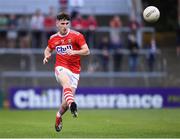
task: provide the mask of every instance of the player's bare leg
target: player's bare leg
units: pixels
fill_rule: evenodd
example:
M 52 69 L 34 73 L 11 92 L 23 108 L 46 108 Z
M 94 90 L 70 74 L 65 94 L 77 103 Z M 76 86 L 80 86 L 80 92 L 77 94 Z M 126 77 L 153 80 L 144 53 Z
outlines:
M 56 115 L 55 128 L 57 132 L 60 132 L 62 129 L 62 125 L 63 127 L 62 122 L 62 117 L 64 113 L 68 110 L 68 106 L 65 100 L 62 100 L 62 103 L 59 110 Z
M 77 106 L 74 99 L 74 96 L 76 89 L 77 88 L 71 87 L 70 80 L 66 73 L 67 72 L 65 72 L 62 70 L 60 71 L 59 72 L 58 78 L 60 82 L 63 87 L 63 92 L 64 98 L 66 101 L 66 102 L 70 109 L 73 116 L 73 117 L 77 117 Z
M 56 131 L 59 132 L 62 130 L 62 116 L 68 109 L 69 108 L 67 103 L 64 97 L 64 94 L 62 97 L 62 103 L 59 110 L 56 115 L 56 119 L 55 126 Z M 59 73 L 57 79 L 58 77 L 58 80 L 63 87 L 64 88 L 65 83 L 70 81 L 68 80 L 67 76 L 63 73 Z
M 58 78 L 60 82 L 63 87 L 63 97 L 62 104 L 58 112 L 57 111 L 56 120 L 55 128 L 57 132 L 60 132 L 62 128 L 62 116 L 68 109 L 69 107 L 71 111 L 71 112 L 73 116 L 73 117 L 77 117 L 77 106 L 74 100 L 74 95 L 76 90 L 75 88 L 71 88 L 70 82 L 68 76 L 64 73 L 63 72 L 64 71 L 59 72 Z

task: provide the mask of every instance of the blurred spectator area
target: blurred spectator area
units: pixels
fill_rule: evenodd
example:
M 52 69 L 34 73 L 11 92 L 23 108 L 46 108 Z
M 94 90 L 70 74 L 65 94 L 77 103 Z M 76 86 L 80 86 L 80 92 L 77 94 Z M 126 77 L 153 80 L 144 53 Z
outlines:
M 47 13 L 49 5 L 54 7 L 59 8 L 65 4 L 66 2 L 68 5 L 68 10 L 72 10 L 77 7 L 79 8 L 79 12 L 80 12 L 87 15 L 89 14 L 104 15 L 111 15 L 119 13 L 124 14 L 128 14 L 131 9 L 131 0 L 98 0 L 98 2 L 95 0 L 80 0 L 81 1 L 79 5 L 73 3 L 77 3 L 78 0 L 27 0 L 26 2 L 23 0 L 7 0 L 9 1 L 0 0 L 0 13 L 14 13 L 19 14 L 23 13 L 28 14 L 32 14 L 35 10 L 39 8 L 41 9 L 43 13 Z
M 76 3 L 74 2 L 78 0 L 29 0 L 25 2 L 24 0 L 7 0 L 9 1 L 0 0 L 0 13 L 3 14 L 16 14 L 21 15 L 21 14 L 25 15 L 29 14 L 28 15 L 32 14 L 38 9 L 39 9 L 43 12 L 41 13 L 47 14 L 49 10 L 49 7 L 53 7 L 57 10 L 61 11 L 61 6 L 64 6 L 64 3 L 67 3 L 68 5 L 67 11 L 71 13 L 73 10 L 77 10 L 83 15 L 94 15 L 98 17 L 96 18 L 102 18 L 99 21 L 102 26 L 105 19 L 107 22 L 110 18 L 110 16 L 118 14 L 119 15 L 126 16 L 132 13 L 132 0 L 98 0 L 98 2 L 95 0 L 81 0 L 82 2 L 81 6 L 79 7 L 76 5 L 70 3 Z M 141 0 L 136 0 L 139 1 Z
M 148 52 L 147 50 L 140 50 L 138 58 L 140 64 L 137 65 L 137 70 L 134 72 L 130 72 L 128 63 L 129 57 L 129 51 L 125 49 L 120 52 L 123 56 L 121 71 L 112 72 L 114 71 L 114 63 L 113 59 L 114 51 L 108 51 L 108 57 L 109 59 L 107 63 L 107 69 L 103 69 L 104 67 L 100 57 L 104 55 L 104 52 L 96 50 L 91 50 L 91 55 L 86 57 L 82 57 L 82 68 L 80 86 L 107 86 L 111 87 L 116 86 L 139 86 L 143 85 L 148 87 L 153 86 L 163 86 L 165 82 L 161 82 L 166 76 L 166 67 L 165 63 L 164 58 L 160 51 L 157 50 L 156 55 L 157 53 L 157 58 L 156 62 L 154 66 L 153 72 L 149 72 L 147 60 L 146 59 Z M 1 60 L 0 64 L 1 70 L 0 68 L 1 85 L 5 88 L 16 85 L 31 86 L 48 85 L 53 86 L 57 83 L 55 83 L 53 68 L 54 70 L 55 54 L 51 59 L 47 65 L 42 65 L 43 53 L 43 49 L 0 49 L 0 56 Z M 152 79 L 158 79 L 154 80 L 151 85 Z
M 80 4 L 75 4 L 73 0 L 25 0 L 6 0 L 8 1 L 0 0 L 0 56 L 1 60 L 0 65 L 0 70 L 1 86 L 16 85 L 13 83 L 19 83 L 23 85 L 46 85 L 44 78 L 48 77 L 50 83 L 55 84 L 50 77 L 54 77 L 53 68 L 54 58 L 51 59 L 51 62 L 46 65 L 42 65 L 43 51 L 46 46 L 49 36 L 56 32 L 55 22 L 54 21 L 56 13 L 63 10 L 66 10 L 73 15 L 72 24 L 72 28 L 78 30 L 84 34 L 91 51 L 91 55 L 82 59 L 82 82 L 80 82 L 80 86 L 97 86 L 95 85 L 104 86 L 102 85 L 117 86 L 121 85 L 128 86 L 136 86 L 140 85 L 151 86 L 162 85 L 160 81 L 165 77 L 167 72 L 166 65 L 166 60 L 157 46 L 156 51 L 155 63 L 153 63 L 153 70 L 149 68 L 147 56 L 150 50 L 146 49 L 145 45 L 150 43 L 151 38 L 155 38 L 155 29 L 151 27 L 143 27 L 141 20 L 140 10 L 141 0 L 79 0 Z M 136 70 L 131 71 L 128 63 L 129 59 L 128 39 L 129 33 L 134 35 L 140 49 L 138 49 L 138 60 Z M 158 78 L 157 82 L 150 83 L 152 78 Z M 146 33 L 151 34 L 148 36 L 149 40 L 143 38 Z M 134 79 L 129 85 L 129 78 Z M 31 80 L 26 80 L 27 77 Z
M 95 0 L 83 0 L 82 7 L 79 8 L 79 12 L 83 14 L 90 15 L 88 14 L 103 15 L 112 15 L 117 14 L 128 15 L 131 10 L 131 0 L 97 0 L 99 1 Z M 74 8 L 71 6 L 70 4 L 70 8 Z
M 126 38 L 122 38 L 122 42 L 125 41 L 126 43 L 127 34 L 132 29 L 129 25 L 131 16 L 134 15 L 135 19 L 138 19 L 138 15 L 134 9 L 134 4 L 137 5 L 142 2 L 138 0 L 134 3 L 133 0 L 99 0 L 98 3 L 94 0 L 80 0 L 79 4 L 73 4 L 74 0 L 44 0 L 29 0 L 25 2 L 22 0 L 10 0 L 6 1 L 0 0 L 0 38 L 1 42 L 0 47 L 17 48 L 41 48 L 47 45 L 47 40 L 56 30 L 54 19 L 57 12 L 62 10 L 60 6 L 66 7 L 65 4 L 67 4 L 67 9 L 70 13 L 77 12 L 81 16 L 82 20 L 80 24 L 77 22 L 72 22 L 72 28 L 76 29 L 82 32 L 85 36 L 90 48 L 96 48 L 101 36 L 105 34 L 109 36 L 110 28 L 110 22 L 115 15 L 120 18 L 121 26 L 117 27 L 117 31 L 125 33 L 126 35 L 121 35 Z M 10 43 L 10 45 L 6 42 L 11 39 L 17 44 Z M 12 24 L 13 22 L 13 28 L 9 26 L 10 19 Z M 138 37 L 141 42 L 141 36 L 140 34 Z M 11 20 L 11 18 L 13 15 L 15 19 Z M 150 31 L 152 32 L 152 28 Z
M 47 14 L 49 10 L 47 9 L 52 6 L 56 8 L 57 9 L 59 8 L 59 4 L 58 0 L 0 0 L 0 13 L 3 14 L 13 14 L 11 13 L 20 15 L 24 14 L 22 15 L 27 15 L 27 14 L 29 15 L 34 13 L 34 11 L 38 10 L 36 9 L 41 9 L 42 12 L 46 14 Z

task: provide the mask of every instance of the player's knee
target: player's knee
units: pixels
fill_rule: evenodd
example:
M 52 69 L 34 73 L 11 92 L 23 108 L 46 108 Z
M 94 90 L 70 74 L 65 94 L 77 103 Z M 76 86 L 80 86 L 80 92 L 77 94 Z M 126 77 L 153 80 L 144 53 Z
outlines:
M 70 83 L 64 83 L 63 85 L 62 83 L 63 89 L 67 88 L 71 88 L 71 87 Z

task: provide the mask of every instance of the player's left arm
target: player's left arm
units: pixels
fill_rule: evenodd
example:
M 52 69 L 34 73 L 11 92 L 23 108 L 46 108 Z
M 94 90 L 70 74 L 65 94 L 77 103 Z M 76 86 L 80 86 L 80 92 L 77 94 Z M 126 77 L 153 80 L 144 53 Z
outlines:
M 82 45 L 80 50 L 70 50 L 72 49 L 67 50 L 67 54 L 70 55 L 89 55 L 90 53 L 90 51 L 87 44 L 85 43 L 86 44 Z

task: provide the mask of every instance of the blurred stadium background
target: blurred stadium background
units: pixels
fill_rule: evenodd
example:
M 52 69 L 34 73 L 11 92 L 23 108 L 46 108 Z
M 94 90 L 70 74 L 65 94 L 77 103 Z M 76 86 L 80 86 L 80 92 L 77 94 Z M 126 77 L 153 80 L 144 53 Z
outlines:
M 60 102 L 60 92 L 59 87 L 55 79 L 53 70 L 54 64 L 54 58 L 46 65 L 42 65 L 43 55 L 43 51 L 47 45 L 47 41 L 50 35 L 56 32 L 55 21 L 55 16 L 57 12 L 66 11 L 70 13 L 72 18 L 71 28 L 79 31 L 83 33 L 91 50 L 91 55 L 87 57 L 82 57 L 82 71 L 77 94 L 77 98 L 80 108 L 114 108 L 118 109 L 125 108 L 159 108 L 180 107 L 180 90 L 179 86 L 180 82 L 180 0 L 168 0 L 164 1 L 160 0 L 153 1 L 143 0 L 5 0 L 0 0 L 0 109 L 40 109 L 53 108 L 57 109 Z M 145 7 L 151 5 L 158 7 L 161 13 L 160 21 L 150 24 L 143 21 L 142 12 Z M 137 42 L 137 47 L 131 44 Z M 177 133 L 175 137 L 180 135 Z

